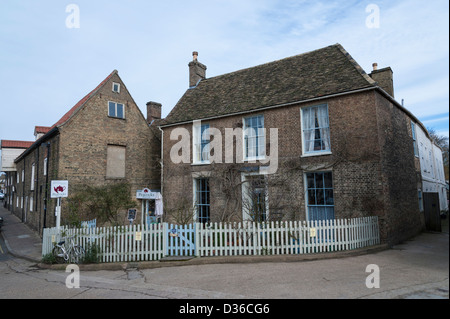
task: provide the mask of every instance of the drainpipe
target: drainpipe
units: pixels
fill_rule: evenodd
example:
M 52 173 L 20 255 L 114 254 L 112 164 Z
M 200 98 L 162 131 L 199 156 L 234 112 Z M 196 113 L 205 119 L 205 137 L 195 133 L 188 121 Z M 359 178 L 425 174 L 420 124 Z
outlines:
M 164 168 L 163 159 L 163 155 L 164 147 L 163 149 L 164 142 L 163 144 L 164 138 L 164 133 L 160 126 L 158 126 L 158 128 L 161 132 L 161 163 L 160 161 L 161 167 L 161 185 L 160 189 L 161 189 L 162 200 L 164 201 L 164 197 L 163 193 L 164 189 L 163 182 L 163 174 Z M 161 222 L 163 222 L 164 216 L 164 212 L 161 219 Z
M 43 229 L 47 228 L 46 227 L 47 212 L 48 190 L 48 183 L 49 171 L 50 153 L 50 142 L 47 142 L 47 154 L 46 173 L 47 171 L 45 186 L 44 205 L 44 216 Z

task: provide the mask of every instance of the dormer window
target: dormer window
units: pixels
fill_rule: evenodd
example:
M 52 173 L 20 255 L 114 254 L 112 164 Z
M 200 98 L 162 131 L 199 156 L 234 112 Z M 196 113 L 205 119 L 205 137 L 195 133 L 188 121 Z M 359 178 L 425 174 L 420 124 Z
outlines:
M 113 82 L 112 87 L 112 91 L 118 93 L 120 93 L 120 84 L 118 83 Z

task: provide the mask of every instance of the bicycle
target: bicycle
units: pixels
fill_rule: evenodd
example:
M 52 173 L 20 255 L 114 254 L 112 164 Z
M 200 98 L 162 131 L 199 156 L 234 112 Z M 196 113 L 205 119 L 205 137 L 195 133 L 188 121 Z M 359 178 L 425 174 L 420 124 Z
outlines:
M 65 246 L 66 240 L 63 240 L 55 244 L 52 253 L 58 263 L 68 262 L 72 262 L 78 263 L 80 257 L 84 256 L 85 252 L 84 248 L 79 245 L 74 243 L 73 236 L 66 239 L 70 239 L 70 244 L 67 250 Z

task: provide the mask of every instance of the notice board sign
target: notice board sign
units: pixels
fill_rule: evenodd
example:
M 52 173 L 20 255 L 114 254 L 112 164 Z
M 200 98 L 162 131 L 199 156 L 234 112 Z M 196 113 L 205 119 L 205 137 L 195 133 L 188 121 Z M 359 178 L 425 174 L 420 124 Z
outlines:
M 68 187 L 69 189 L 68 181 L 66 180 L 55 180 L 57 181 L 52 180 L 51 183 L 51 198 L 59 198 L 68 197 Z

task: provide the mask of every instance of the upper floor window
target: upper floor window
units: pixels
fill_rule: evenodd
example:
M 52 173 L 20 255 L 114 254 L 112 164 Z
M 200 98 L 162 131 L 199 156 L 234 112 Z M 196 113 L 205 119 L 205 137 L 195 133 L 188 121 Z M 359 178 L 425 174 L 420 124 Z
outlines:
M 209 124 L 204 124 L 200 122 L 195 122 L 193 128 L 193 148 L 194 146 L 193 155 L 193 159 L 194 163 L 209 163 L 210 148 L 209 145 L 210 141 L 209 132 L 209 128 L 210 128 Z
M 45 158 L 44 160 L 43 171 L 43 175 L 46 176 L 47 174 L 47 166 L 48 158 Z
M 118 93 L 120 93 L 120 84 L 118 83 L 113 82 L 112 87 L 112 91 Z
M 108 116 L 118 118 L 124 119 L 125 118 L 124 109 L 124 104 L 113 102 L 108 102 Z
M 314 106 L 301 109 L 302 121 L 303 150 L 305 154 L 311 154 L 331 151 L 330 144 L 329 115 L 328 117 L 328 107 L 325 103 L 325 105 Z
M 32 164 L 31 175 L 30 190 L 34 190 L 35 184 L 34 186 L 35 182 L 35 163 Z
M 244 159 L 248 160 L 264 158 L 265 154 L 265 142 L 264 119 L 264 115 L 259 115 L 255 116 L 244 118 Z
M 414 151 L 415 156 L 419 157 L 418 148 L 418 147 L 416 139 L 416 132 L 415 123 L 411 121 L 411 125 L 412 135 Z

